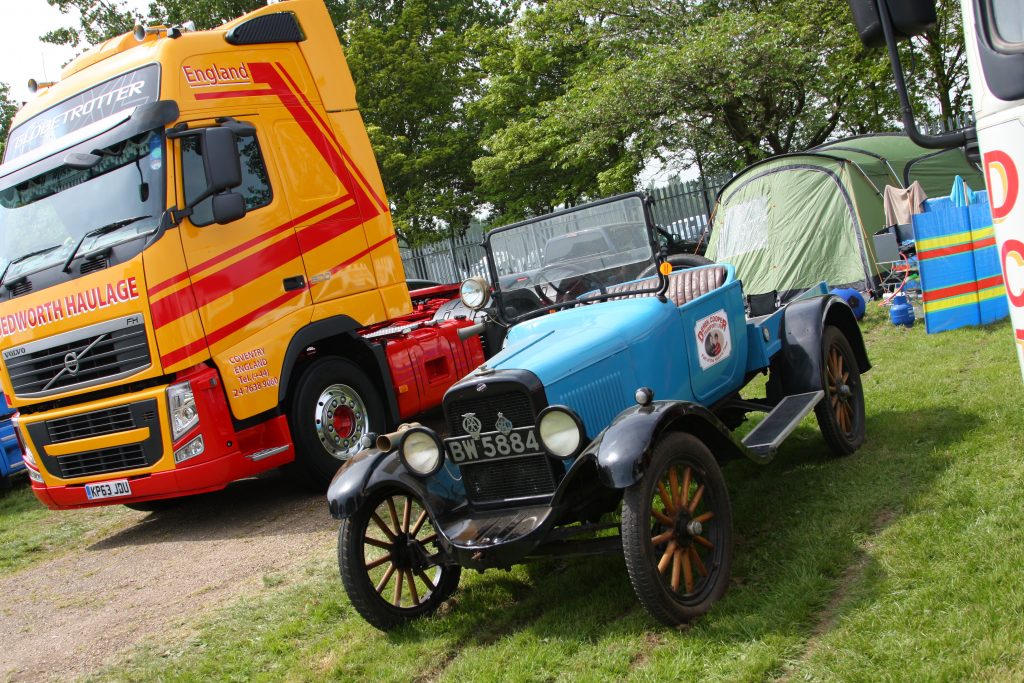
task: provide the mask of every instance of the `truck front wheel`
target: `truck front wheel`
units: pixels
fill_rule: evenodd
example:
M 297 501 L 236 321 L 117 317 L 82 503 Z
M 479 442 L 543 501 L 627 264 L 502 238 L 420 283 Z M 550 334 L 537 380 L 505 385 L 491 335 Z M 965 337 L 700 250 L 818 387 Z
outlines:
M 384 432 L 386 424 L 383 405 L 377 391 L 365 373 L 348 361 L 337 358 L 321 358 L 310 364 L 300 377 L 289 411 L 289 423 L 296 452 L 296 467 L 301 475 L 317 488 L 325 488 L 344 461 L 361 449 L 361 440 L 366 434 Z
M 675 432 L 666 435 L 658 442 L 643 478 L 624 492 L 621 524 L 622 544 L 629 577 L 639 600 L 649 613 L 663 623 L 675 626 L 705 614 L 724 593 L 730 576 L 732 553 L 732 528 L 731 507 L 721 470 L 707 447 L 693 435 Z

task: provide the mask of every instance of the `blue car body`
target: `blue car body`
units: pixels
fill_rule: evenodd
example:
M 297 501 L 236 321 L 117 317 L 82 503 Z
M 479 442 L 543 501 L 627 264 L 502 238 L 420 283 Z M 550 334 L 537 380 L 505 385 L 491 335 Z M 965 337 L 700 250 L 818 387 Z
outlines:
M 13 475 L 25 470 L 26 466 L 22 458 L 22 453 L 12 423 L 12 417 L 16 411 L 8 406 L 5 400 L 0 396 L 0 451 L 0 478 L 7 480 Z

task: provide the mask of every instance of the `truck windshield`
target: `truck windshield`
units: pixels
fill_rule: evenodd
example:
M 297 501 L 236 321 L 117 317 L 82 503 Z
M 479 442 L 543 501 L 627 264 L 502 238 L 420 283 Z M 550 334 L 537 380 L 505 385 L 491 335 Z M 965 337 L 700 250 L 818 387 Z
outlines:
M 95 152 L 100 159 L 89 168 L 74 168 L 64 165 L 23 182 L 0 189 L 0 271 L 7 270 L 4 280 L 9 282 L 20 275 L 62 263 L 80 243 L 77 254 L 81 255 L 155 231 L 165 204 L 164 183 L 163 140 L 161 132 L 149 131 Z M 96 230 L 137 216 L 141 219 L 125 223 L 117 230 Z
M 527 290 L 537 297 L 539 304 L 561 303 L 609 286 L 633 280 L 654 264 L 651 235 L 645 215 L 642 199 L 636 196 L 627 196 L 621 199 L 588 205 L 493 231 L 488 238 L 502 291 Z

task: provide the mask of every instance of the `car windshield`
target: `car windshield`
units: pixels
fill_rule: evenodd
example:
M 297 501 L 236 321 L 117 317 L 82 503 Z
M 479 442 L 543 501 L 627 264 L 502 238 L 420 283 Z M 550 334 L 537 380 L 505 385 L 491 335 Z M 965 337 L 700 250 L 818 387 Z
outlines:
M 522 290 L 537 298 L 537 307 L 570 301 L 590 292 L 602 291 L 610 286 L 637 279 L 646 269 L 653 272 L 654 256 L 642 198 L 634 194 L 620 198 L 588 205 L 493 231 L 488 237 L 490 251 L 499 279 L 499 289 L 507 293 Z
M 152 131 L 138 135 L 96 152 L 100 159 L 88 169 L 63 165 L 28 180 L 0 189 L 0 272 L 6 269 L 5 281 L 63 262 L 82 241 L 77 253 L 81 255 L 154 231 L 157 227 L 164 203 L 163 137 L 159 132 Z M 112 229 L 117 223 L 124 223 L 119 229 Z M 90 231 L 96 234 L 82 240 Z

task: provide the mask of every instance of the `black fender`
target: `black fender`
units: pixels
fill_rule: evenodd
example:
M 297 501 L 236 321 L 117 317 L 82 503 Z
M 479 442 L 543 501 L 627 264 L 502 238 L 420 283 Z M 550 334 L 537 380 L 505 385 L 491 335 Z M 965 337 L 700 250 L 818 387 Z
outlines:
M 288 379 L 279 385 L 279 403 L 284 403 L 291 394 L 296 377 L 294 372 L 302 353 L 309 347 L 318 347 L 323 353 L 334 353 L 356 363 L 369 374 L 383 390 L 381 397 L 387 413 L 389 427 L 396 425 L 399 418 L 399 411 L 395 392 L 391 390 L 392 379 L 385 351 L 380 344 L 368 342 L 357 333 L 361 325 L 349 316 L 339 315 L 310 323 L 299 329 L 293 336 L 287 348 L 282 365 L 281 377 Z
M 600 481 L 607 487 L 624 489 L 636 483 L 642 478 L 650 459 L 653 448 L 662 434 L 667 431 L 682 431 L 692 434 L 702 441 L 721 463 L 739 457 L 748 457 L 758 462 L 764 462 L 749 454 L 742 445 L 735 441 L 727 427 L 705 407 L 689 401 L 655 401 L 649 405 L 630 407 L 619 414 L 611 424 L 587 449 L 587 455 L 595 460 Z
M 849 305 L 834 294 L 793 301 L 785 307 L 780 332 L 782 348 L 771 361 L 771 382 L 781 394 L 773 397 L 780 400 L 782 396 L 802 393 L 824 389 L 823 383 L 824 375 L 823 367 L 822 340 L 826 326 L 833 325 L 843 332 L 851 346 L 861 373 L 867 372 L 871 367 L 859 325 Z

